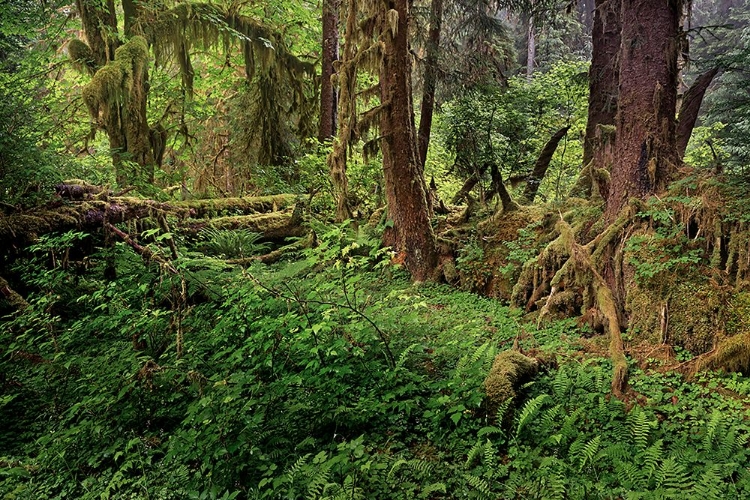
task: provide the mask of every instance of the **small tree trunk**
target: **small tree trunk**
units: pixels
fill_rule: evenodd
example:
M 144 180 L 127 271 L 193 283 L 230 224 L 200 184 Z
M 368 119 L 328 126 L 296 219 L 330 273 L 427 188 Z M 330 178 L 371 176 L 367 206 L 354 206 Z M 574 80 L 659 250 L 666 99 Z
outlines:
M 443 11 L 443 0 L 432 0 L 431 7 L 430 27 L 428 41 L 425 67 L 423 95 L 421 105 L 419 129 L 418 133 L 420 164 L 424 170 L 430 138 L 435 99 L 438 65 L 438 59 Z
M 536 53 L 536 44 L 535 33 L 534 18 L 533 13 L 529 15 L 527 35 L 527 62 L 526 73 L 527 81 L 531 81 L 533 75 Z M 532 0 L 532 8 L 534 3 Z
M 403 257 L 405 265 L 415 280 L 420 281 L 432 279 L 437 265 L 435 238 L 429 218 L 424 177 L 419 161 L 414 127 L 411 84 L 411 56 L 408 43 L 409 31 L 408 23 L 410 6 L 409 0 L 386 0 L 383 5 L 381 35 L 383 50 L 380 77 L 381 102 L 384 107 L 381 113 L 381 147 L 383 158 L 385 189 L 389 213 L 394 225 L 385 237 Z
M 336 121 L 337 93 L 332 81 L 334 73 L 334 63 L 338 58 L 339 39 L 338 34 L 338 10 L 339 4 L 338 0 L 324 0 L 322 17 L 323 25 L 321 83 L 320 110 L 320 123 L 318 137 L 319 141 L 323 142 L 333 137 L 336 130 Z
M 451 201 L 451 204 L 455 205 L 463 201 L 479 181 L 479 174 L 475 173 L 467 179 Z
M 567 133 L 570 127 L 566 126 L 557 131 L 546 144 L 540 154 L 536 162 L 533 170 L 527 181 L 523 196 L 524 200 L 529 203 L 533 203 L 535 197 L 542 181 L 545 177 L 552 158 L 561 140 Z
M 336 202 L 336 218 L 338 222 L 351 218 L 351 210 L 348 204 L 347 151 L 355 136 L 356 112 L 356 85 L 357 75 L 355 35 L 357 28 L 357 19 L 358 13 L 356 1 L 348 1 L 347 10 L 343 55 L 338 67 L 337 75 L 339 91 L 338 112 L 340 123 L 332 150 L 327 159 Z
M 684 95 L 678 116 L 678 120 L 676 134 L 676 142 L 677 152 L 680 158 L 684 156 L 691 134 L 696 123 L 699 112 L 706 90 L 711 83 L 718 72 L 718 68 L 713 68 L 697 78 L 693 84 Z
M 513 200 L 506 188 L 498 167 L 496 163 L 490 164 L 491 185 L 493 193 L 496 193 L 500 199 L 504 213 L 516 210 L 519 208 L 518 204 Z
M 623 3 L 622 14 L 622 39 L 620 55 L 620 71 L 615 157 L 605 215 L 607 222 L 613 222 L 630 197 L 643 198 L 665 187 L 678 160 L 675 138 L 675 117 L 677 94 L 677 59 L 679 48 L 679 24 L 682 8 L 682 0 L 630 0 Z

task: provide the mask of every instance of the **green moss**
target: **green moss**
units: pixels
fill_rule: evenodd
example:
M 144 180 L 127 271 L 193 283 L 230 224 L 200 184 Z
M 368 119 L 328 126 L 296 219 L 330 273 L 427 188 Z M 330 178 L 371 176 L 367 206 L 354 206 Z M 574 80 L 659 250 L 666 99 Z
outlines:
M 484 382 L 484 387 L 487 399 L 488 414 L 493 417 L 501 404 L 516 396 L 515 388 L 521 383 L 536 374 L 538 367 L 537 361 L 513 350 L 509 350 L 498 354 L 495 358 L 491 369 Z

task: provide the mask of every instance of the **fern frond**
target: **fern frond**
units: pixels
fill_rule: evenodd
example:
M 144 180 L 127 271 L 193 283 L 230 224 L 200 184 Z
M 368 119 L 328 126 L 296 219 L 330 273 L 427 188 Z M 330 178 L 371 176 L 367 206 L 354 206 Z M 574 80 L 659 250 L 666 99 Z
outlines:
M 638 450 L 645 450 L 647 445 L 651 429 L 651 428 L 655 426 L 655 422 L 650 421 L 643 410 L 640 407 L 636 406 L 630 413 L 627 418 L 633 440 Z
M 524 406 L 519 415 L 516 431 L 517 436 L 523 428 L 530 423 L 533 418 L 538 414 L 540 410 L 547 401 L 551 399 L 549 395 L 545 394 L 542 394 L 527 402 Z
M 597 435 L 586 443 L 582 448 L 580 454 L 578 458 L 579 466 L 579 471 L 582 471 L 586 464 L 590 464 L 594 462 L 598 454 L 601 441 L 601 435 Z
M 488 482 L 482 478 L 478 477 L 468 474 L 467 473 L 464 477 L 467 483 L 479 493 L 479 498 L 488 500 L 492 498 L 492 493 L 491 488 Z
M 724 493 L 725 491 L 725 486 L 720 473 L 720 465 L 710 465 L 701 476 L 699 481 L 695 485 L 692 492 L 692 497 L 707 500 L 720 500 L 726 497 Z

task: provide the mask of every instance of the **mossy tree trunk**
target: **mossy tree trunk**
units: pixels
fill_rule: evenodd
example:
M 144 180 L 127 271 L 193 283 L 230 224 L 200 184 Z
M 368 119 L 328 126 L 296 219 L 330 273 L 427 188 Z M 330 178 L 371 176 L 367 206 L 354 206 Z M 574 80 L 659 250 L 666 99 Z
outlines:
M 352 214 L 348 201 L 347 157 L 348 149 L 354 142 L 356 135 L 356 94 L 357 66 L 356 62 L 357 48 L 354 37 L 357 27 L 357 0 L 345 0 L 346 14 L 345 37 L 342 58 L 337 64 L 336 78 L 339 90 L 338 109 L 338 116 L 340 120 L 336 139 L 327 160 L 336 203 L 336 218 L 338 222 L 351 218 Z
M 131 184 L 140 178 L 149 182 L 153 182 L 154 157 L 146 115 L 149 48 L 145 38 L 136 35 L 120 47 L 117 41 L 118 32 L 115 6 L 113 0 L 107 0 L 103 3 L 89 0 L 76 0 L 76 6 L 83 25 L 87 45 L 77 42 L 77 53 L 70 56 L 76 61 L 80 61 L 84 52 L 89 52 L 93 65 L 88 66 L 93 77 L 84 90 L 84 98 L 94 124 L 92 133 L 98 128 L 104 130 L 108 136 L 117 182 L 122 185 Z M 123 3 L 126 22 L 126 34 L 131 34 L 139 11 L 133 2 L 127 0 Z M 138 169 L 129 168 L 136 164 Z
M 620 35 L 621 25 L 620 20 L 622 0 L 596 0 L 593 24 L 592 39 L 592 58 L 589 74 L 589 85 L 588 118 L 584 141 L 583 162 L 584 166 L 588 165 L 594 158 L 596 151 L 596 145 L 597 125 L 614 126 L 617 107 L 618 85 L 619 74 L 618 55 L 620 48 Z M 604 166 L 595 162 L 596 169 Z
M 331 139 L 334 135 L 336 130 L 336 124 L 337 92 L 332 80 L 334 73 L 334 62 L 338 59 L 339 51 L 338 18 L 339 0 L 324 0 L 322 16 L 322 51 L 321 74 L 320 119 L 318 138 L 321 142 Z
M 381 147 L 383 158 L 384 179 L 389 215 L 394 224 L 384 237 L 403 258 L 406 267 L 416 281 L 432 280 L 437 264 L 437 256 L 435 238 L 429 217 L 425 183 L 417 151 L 413 113 L 411 81 L 411 55 L 408 45 L 410 0 L 385 0 L 381 17 L 382 60 L 380 70 L 380 90 L 383 109 L 380 115 Z
M 678 161 L 675 139 L 675 116 L 676 112 L 679 40 L 679 24 L 682 12 L 683 0 L 632 0 L 623 2 L 621 14 L 622 22 L 618 102 L 618 111 L 616 121 L 615 156 L 605 214 L 606 221 L 613 222 L 630 197 L 644 198 L 665 187 Z

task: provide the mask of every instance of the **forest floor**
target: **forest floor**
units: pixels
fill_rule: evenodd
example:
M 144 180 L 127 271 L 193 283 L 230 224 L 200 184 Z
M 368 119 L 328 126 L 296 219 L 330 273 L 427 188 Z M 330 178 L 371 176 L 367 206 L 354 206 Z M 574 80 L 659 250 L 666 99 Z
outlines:
M 245 269 L 181 246 L 181 258 L 172 261 L 175 273 L 163 266 L 147 265 L 125 244 L 78 262 L 68 251 L 90 236 L 78 233 L 42 238 L 15 271 L 30 288 L 28 309 L 0 321 L 0 341 L 6 354 L 0 361 L 0 495 L 5 498 L 726 498 L 750 497 L 750 424 L 750 377 L 704 371 L 689 381 L 669 368 L 692 357 L 686 350 L 648 347 L 624 339 L 631 373 L 629 390 L 622 400 L 610 396 L 612 369 L 606 338 L 571 320 L 531 323 L 500 302 L 445 285 L 412 283 L 377 242 L 336 227 L 318 233 L 318 246 L 270 266 L 256 262 Z M 514 349 L 536 360 L 537 375 L 517 382 L 514 399 L 492 405 L 485 395 L 486 380 L 497 354 Z M 116 262 L 117 278 L 103 279 L 106 262 Z

